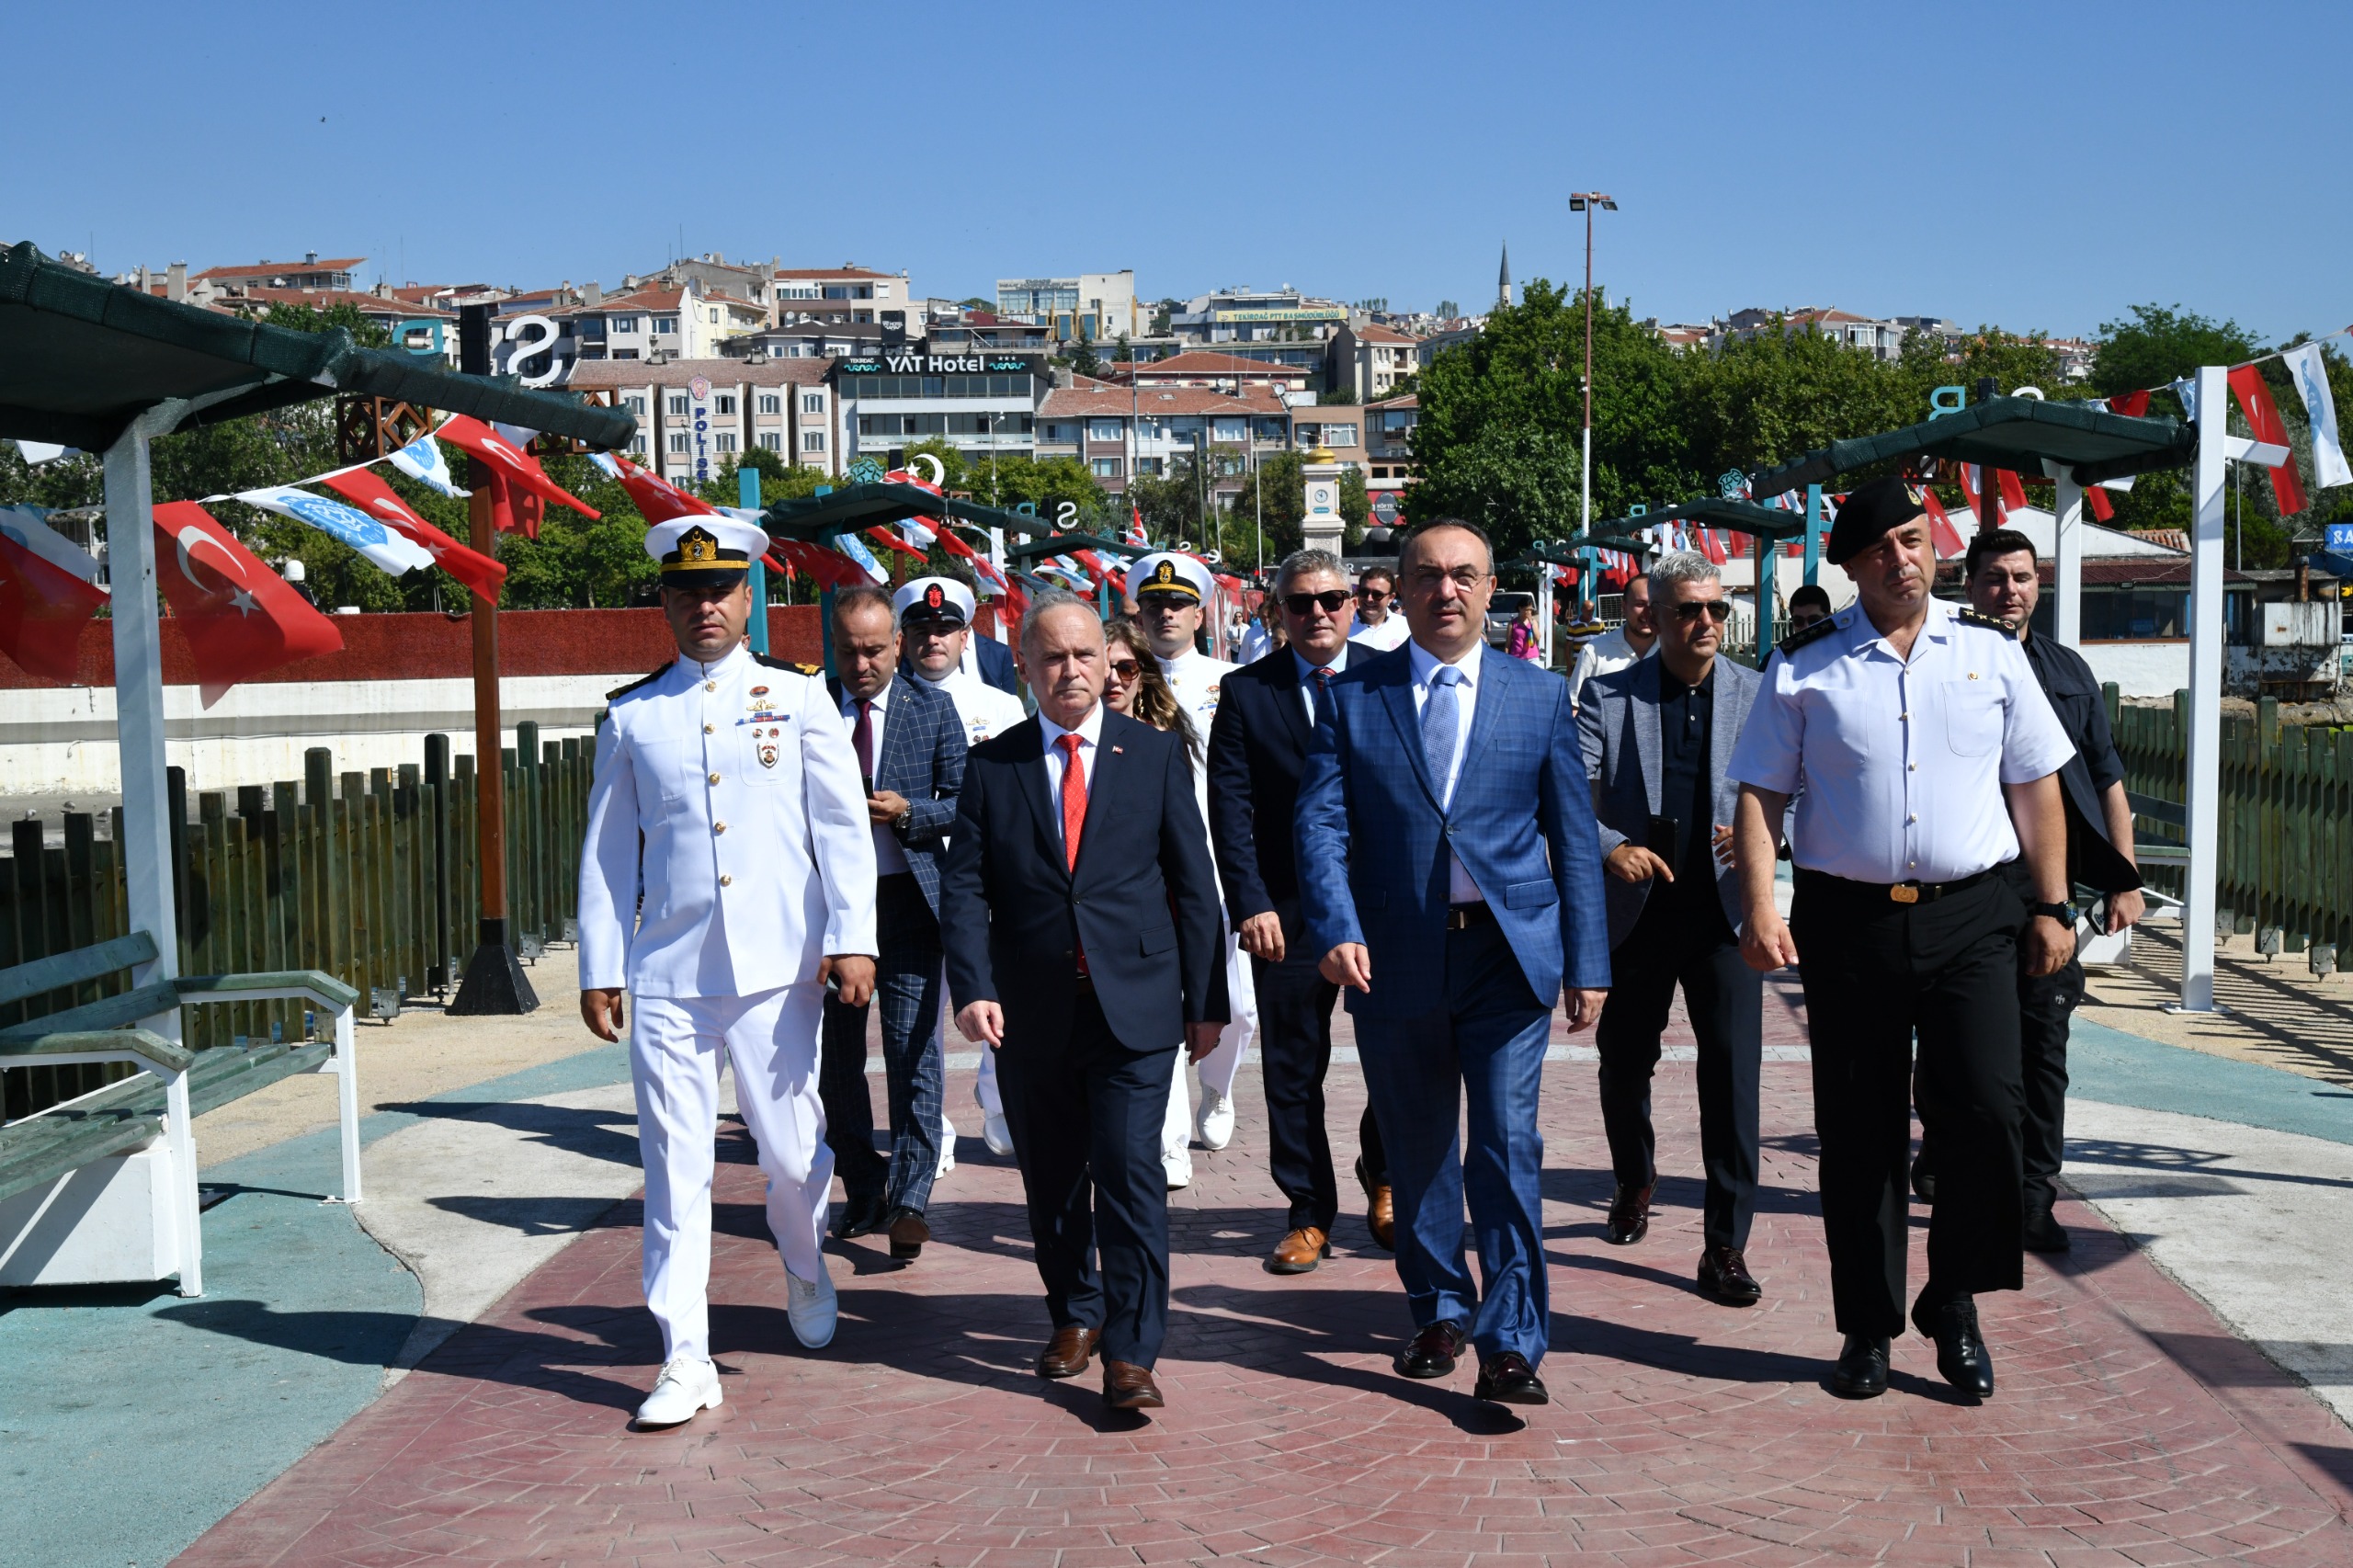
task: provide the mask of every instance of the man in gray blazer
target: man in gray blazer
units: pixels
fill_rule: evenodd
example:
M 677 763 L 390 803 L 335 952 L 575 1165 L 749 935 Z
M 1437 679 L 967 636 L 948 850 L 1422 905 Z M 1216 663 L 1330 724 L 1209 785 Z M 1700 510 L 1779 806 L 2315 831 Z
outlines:
M 1616 1183 L 1606 1235 L 1613 1244 L 1632 1244 L 1645 1235 L 1656 1178 L 1649 1088 L 1677 983 L 1697 1039 L 1702 1159 L 1706 1176 L 1699 1288 L 1726 1305 L 1752 1305 L 1762 1294 L 1744 1258 L 1757 1185 L 1762 976 L 1742 960 L 1737 932 L 1743 908 L 1730 843 L 1738 788 L 1725 769 L 1759 685 L 1756 672 L 1717 656 L 1729 610 L 1717 567 L 1699 552 L 1672 553 L 1650 569 L 1657 655 L 1587 682 L 1578 715 L 1605 863 L 1613 984 L 1598 1022 L 1599 1092 Z

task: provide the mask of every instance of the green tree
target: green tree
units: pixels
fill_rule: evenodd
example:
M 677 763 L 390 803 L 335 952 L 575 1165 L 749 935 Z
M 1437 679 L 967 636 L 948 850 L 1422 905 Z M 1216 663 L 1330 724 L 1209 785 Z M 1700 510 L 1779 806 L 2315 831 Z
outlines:
M 1111 356 L 1111 360 L 1116 363 L 1131 363 L 1135 358 L 1129 335 L 1123 333 L 1117 337 Z
M 1095 349 L 1090 335 L 1082 327 L 1076 345 L 1069 358 L 1070 367 L 1077 373 L 1090 378 L 1099 376 L 1102 364 Z
M 1355 389 L 1351 386 L 1329 389 L 1320 392 L 1317 396 L 1317 405 L 1335 406 L 1355 405 L 1359 402 Z
M 2234 365 L 2251 358 L 2260 350 L 2250 333 L 2236 323 L 2152 302 L 2130 307 L 2126 315 L 2101 324 L 2089 383 L 2099 396 L 2115 396 L 2146 389 L 2153 392 L 2148 413 L 2185 417 L 2185 410 L 2167 384 L 2204 365 Z M 2191 494 L 2186 474 L 2174 472 L 2140 475 L 2130 492 L 2110 492 L 2115 526 L 2127 528 L 2185 528 L 2192 525 Z M 2279 524 L 2268 483 L 2245 487 L 2231 504 L 2231 516 L 2248 565 L 2285 563 L 2289 534 Z

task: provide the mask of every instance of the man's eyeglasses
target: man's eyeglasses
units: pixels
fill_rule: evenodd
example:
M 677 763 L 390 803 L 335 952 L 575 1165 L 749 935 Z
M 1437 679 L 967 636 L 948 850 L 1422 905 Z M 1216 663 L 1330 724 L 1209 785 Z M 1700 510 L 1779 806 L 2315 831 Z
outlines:
M 1412 581 L 1415 591 L 1423 593 L 1434 592 L 1441 579 L 1450 579 L 1458 590 L 1467 594 L 1476 588 L 1489 574 L 1478 569 L 1466 566 L 1445 572 L 1426 570 L 1415 572 Z
M 1140 663 L 1132 659 L 1109 661 L 1108 667 L 1110 674 L 1123 683 L 1133 682 L 1139 678 L 1141 672 Z
M 1696 623 L 1703 614 L 1718 624 L 1725 623 L 1731 612 L 1731 606 L 1727 600 L 1716 599 L 1705 601 L 1685 601 L 1677 603 L 1673 608 L 1677 619 L 1683 623 Z
M 1296 593 L 1284 596 L 1283 605 L 1290 614 L 1304 617 L 1313 608 L 1320 607 L 1326 614 L 1337 614 L 1349 603 L 1350 596 L 1346 590 L 1334 589 L 1318 594 Z

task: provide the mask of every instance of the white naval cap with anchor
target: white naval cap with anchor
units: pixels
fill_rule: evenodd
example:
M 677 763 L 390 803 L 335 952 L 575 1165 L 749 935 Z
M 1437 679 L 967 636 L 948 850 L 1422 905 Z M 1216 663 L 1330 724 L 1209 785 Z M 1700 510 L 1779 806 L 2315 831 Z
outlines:
M 1213 591 L 1213 579 L 1209 568 L 1192 557 L 1171 551 L 1158 551 L 1142 557 L 1126 574 L 1126 587 L 1129 597 L 1139 597 L 1145 593 L 1166 593 L 1205 602 Z
M 892 612 L 903 622 L 910 620 L 950 623 L 959 627 L 970 624 L 976 606 L 972 593 L 962 584 L 951 578 L 935 575 L 911 579 L 898 589 L 892 597 Z
M 643 547 L 660 566 L 664 583 L 680 586 L 722 575 L 747 574 L 751 563 L 766 552 L 770 541 L 766 531 L 756 526 L 717 515 L 696 515 L 675 518 L 648 528 Z

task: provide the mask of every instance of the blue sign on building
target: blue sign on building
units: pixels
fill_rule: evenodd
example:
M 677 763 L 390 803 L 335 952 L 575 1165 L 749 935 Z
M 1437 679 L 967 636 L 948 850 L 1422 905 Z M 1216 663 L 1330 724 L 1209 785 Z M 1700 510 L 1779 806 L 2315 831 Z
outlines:
M 2326 549 L 2332 552 L 2348 554 L 2353 554 L 2353 524 L 2329 524 L 2326 528 Z

